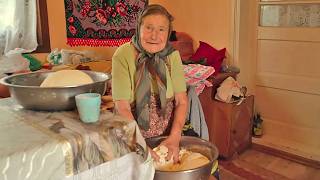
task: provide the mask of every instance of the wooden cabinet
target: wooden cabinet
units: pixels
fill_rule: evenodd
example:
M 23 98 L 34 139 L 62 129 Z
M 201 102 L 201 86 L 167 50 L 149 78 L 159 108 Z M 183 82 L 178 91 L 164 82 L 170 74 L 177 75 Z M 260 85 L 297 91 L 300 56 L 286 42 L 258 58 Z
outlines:
M 253 112 L 254 96 L 248 96 L 239 106 L 235 103 L 232 104 L 220 102 L 221 101 L 212 100 L 211 112 L 206 112 L 206 114 L 212 117 L 210 120 L 207 120 L 207 123 L 209 131 L 210 141 L 216 145 L 219 151 L 219 156 L 226 158 L 230 158 L 235 153 L 239 153 L 246 149 L 247 147 L 251 145 L 251 132 L 253 117 Z
M 210 141 L 216 145 L 219 150 L 220 156 L 225 158 L 229 158 L 236 152 L 240 153 L 241 152 L 251 145 L 251 138 L 254 100 L 254 96 L 249 96 L 239 105 L 220 102 L 215 100 L 214 97 L 217 89 L 220 85 L 227 77 L 231 76 L 234 78 L 236 78 L 237 73 L 219 73 L 217 76 L 213 76 L 209 79 L 213 84 L 213 86 L 205 88 L 203 92 L 199 96 L 208 128 Z

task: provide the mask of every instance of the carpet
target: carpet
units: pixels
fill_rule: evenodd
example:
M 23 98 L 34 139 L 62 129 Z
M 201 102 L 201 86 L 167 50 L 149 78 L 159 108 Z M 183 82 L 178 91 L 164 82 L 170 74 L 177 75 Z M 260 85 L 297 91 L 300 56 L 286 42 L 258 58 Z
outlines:
M 66 29 L 67 33 L 67 44 L 71 46 L 118 46 L 131 40 L 131 38 L 135 32 L 137 18 L 139 13 L 141 13 L 148 3 L 148 0 L 77 0 L 64 0 L 65 4 Z
M 220 177 L 220 179 L 225 180 L 240 180 L 244 179 L 249 180 L 277 180 L 279 179 L 284 180 L 288 180 L 288 178 L 286 177 L 266 169 L 249 163 L 245 161 L 240 160 L 236 159 L 238 160 L 228 161 L 219 161 Z

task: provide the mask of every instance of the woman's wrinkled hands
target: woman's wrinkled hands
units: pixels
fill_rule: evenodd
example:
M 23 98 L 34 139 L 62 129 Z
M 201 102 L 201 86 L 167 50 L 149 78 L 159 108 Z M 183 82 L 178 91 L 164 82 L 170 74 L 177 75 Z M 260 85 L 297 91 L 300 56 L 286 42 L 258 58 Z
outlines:
M 180 147 L 179 147 L 181 136 L 177 135 L 175 136 L 169 136 L 159 145 L 163 145 L 167 147 L 168 149 L 168 154 L 166 158 L 167 162 L 168 161 L 173 157 L 174 164 L 179 162 L 179 155 Z
M 151 155 L 151 156 L 153 159 L 154 160 L 158 162 L 160 158 L 156 152 L 148 146 L 148 149 Z

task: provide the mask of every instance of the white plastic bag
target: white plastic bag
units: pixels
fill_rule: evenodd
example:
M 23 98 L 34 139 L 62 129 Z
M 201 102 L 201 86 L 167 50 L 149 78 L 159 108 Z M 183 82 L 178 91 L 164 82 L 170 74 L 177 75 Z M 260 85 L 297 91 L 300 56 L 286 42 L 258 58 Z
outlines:
M 240 89 L 242 89 L 241 88 L 239 84 L 234 78 L 230 77 L 228 77 L 221 83 L 219 88 L 217 90 L 217 94 L 216 92 L 215 99 L 216 99 L 223 102 L 230 103 L 234 102 L 234 101 L 232 97 L 234 96 L 239 98 L 243 95 Z
M 76 65 L 87 62 L 93 61 L 97 59 L 97 58 L 94 52 L 90 51 L 81 51 L 62 49 L 60 51 L 56 48 L 48 55 L 47 60 L 50 64 L 55 65 L 62 65 L 60 64 L 69 65 Z
M 48 62 L 53 65 L 58 65 L 63 64 L 61 52 L 56 48 L 54 49 L 48 54 L 47 59 Z
M 9 54 L 6 56 L 1 56 L 0 59 L 0 74 L 13 73 L 21 71 L 25 71 L 30 70 L 29 67 L 30 62 L 24 58 L 22 56 L 20 53 L 16 53 L 14 54 Z

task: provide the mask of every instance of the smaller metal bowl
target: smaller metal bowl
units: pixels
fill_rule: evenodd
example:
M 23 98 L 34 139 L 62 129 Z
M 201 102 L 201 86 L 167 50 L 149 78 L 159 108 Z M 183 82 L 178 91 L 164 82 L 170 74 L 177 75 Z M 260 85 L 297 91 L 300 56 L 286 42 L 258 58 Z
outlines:
M 44 72 L 35 72 L 19 74 L 16 74 L 2 78 L 0 81 L 1 84 L 6 85 L 9 89 L 11 96 L 21 105 L 26 109 L 35 110 L 54 111 L 71 110 L 76 107 L 75 102 L 75 96 L 82 93 L 86 93 L 91 92 L 98 93 L 102 95 L 106 92 L 107 86 L 107 81 L 111 79 L 111 75 L 105 73 L 90 71 L 82 71 L 87 74 L 92 78 L 94 82 L 89 84 L 81 85 L 77 86 L 59 87 L 40 87 L 40 85 L 49 74 L 55 71 L 46 71 Z
M 164 171 L 156 170 L 154 178 L 154 180 L 167 180 L 172 179 L 195 180 L 208 180 L 210 176 L 211 171 L 213 164 L 218 157 L 218 150 L 215 145 L 209 142 L 199 138 L 188 136 L 182 136 L 180 143 L 180 147 L 182 147 L 188 150 L 195 152 L 201 153 L 201 154 L 206 156 L 210 161 L 209 163 L 200 167 L 192 169 L 181 171 Z M 152 148 L 157 147 L 164 139 L 165 141 L 166 136 L 159 136 L 161 137 L 157 137 L 146 139 L 146 142 L 150 148 Z

